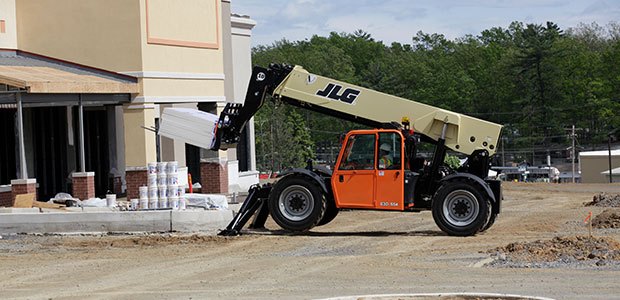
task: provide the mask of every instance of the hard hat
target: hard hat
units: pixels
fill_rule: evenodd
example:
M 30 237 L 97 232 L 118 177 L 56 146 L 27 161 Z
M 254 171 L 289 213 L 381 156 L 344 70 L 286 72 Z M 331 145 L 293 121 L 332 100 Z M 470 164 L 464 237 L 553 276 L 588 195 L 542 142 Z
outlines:
M 389 152 L 391 151 L 391 146 L 389 144 L 385 143 L 383 143 L 382 145 L 381 143 L 380 150 L 381 150 Z

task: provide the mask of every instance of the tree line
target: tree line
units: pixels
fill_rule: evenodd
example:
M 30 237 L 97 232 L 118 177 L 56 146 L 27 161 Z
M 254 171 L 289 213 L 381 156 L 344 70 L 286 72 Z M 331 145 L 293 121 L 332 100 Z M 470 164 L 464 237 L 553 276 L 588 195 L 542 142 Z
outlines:
M 438 33 L 417 32 L 409 44 L 395 43 L 387 45 L 361 30 L 350 33 L 332 33 L 327 37 L 316 35 L 309 39 L 298 41 L 280 40 L 272 44 L 254 47 L 252 51 L 253 64 L 265 66 L 272 62 L 302 65 L 310 72 L 420 102 L 476 117 L 504 125 L 502 135 L 503 147 L 508 149 L 551 150 L 565 149 L 569 142 L 572 124 L 578 129 L 578 144 L 589 149 L 606 141 L 608 133 L 620 127 L 620 23 L 613 22 L 604 26 L 593 23 L 563 30 L 556 23 L 536 24 L 513 22 L 506 28 L 494 27 L 483 31 L 477 35 L 468 35 L 451 40 Z M 307 158 L 315 158 L 317 145 L 336 144 L 340 134 L 359 127 L 352 123 L 274 102 L 270 101 L 255 117 L 258 170 L 280 170 L 287 167 L 303 166 Z

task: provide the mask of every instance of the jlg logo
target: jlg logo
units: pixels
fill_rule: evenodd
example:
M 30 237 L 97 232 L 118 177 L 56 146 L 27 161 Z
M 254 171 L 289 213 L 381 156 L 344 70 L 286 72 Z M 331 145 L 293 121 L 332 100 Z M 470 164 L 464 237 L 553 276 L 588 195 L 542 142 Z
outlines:
M 355 89 L 347 88 L 340 94 L 339 93 L 343 87 L 340 85 L 330 83 L 322 90 L 317 91 L 316 95 L 328 98 L 334 100 L 338 101 L 342 101 L 351 105 L 356 99 L 360 93 L 360 91 Z

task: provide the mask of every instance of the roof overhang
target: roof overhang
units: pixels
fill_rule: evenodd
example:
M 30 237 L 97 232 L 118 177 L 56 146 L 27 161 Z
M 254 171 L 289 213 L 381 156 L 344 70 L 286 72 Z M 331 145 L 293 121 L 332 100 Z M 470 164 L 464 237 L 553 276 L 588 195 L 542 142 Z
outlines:
M 1 51 L 0 56 L 0 83 L 24 90 L 28 93 L 39 94 L 134 94 L 139 93 L 139 86 L 136 78 L 62 61 L 56 61 L 52 59 L 24 53 L 20 51 Z
M 75 74 L 60 70 L 47 67 L 0 66 L 0 83 L 23 89 L 30 93 L 130 93 L 138 93 L 139 89 L 137 83 L 113 81 L 109 79 L 91 75 Z

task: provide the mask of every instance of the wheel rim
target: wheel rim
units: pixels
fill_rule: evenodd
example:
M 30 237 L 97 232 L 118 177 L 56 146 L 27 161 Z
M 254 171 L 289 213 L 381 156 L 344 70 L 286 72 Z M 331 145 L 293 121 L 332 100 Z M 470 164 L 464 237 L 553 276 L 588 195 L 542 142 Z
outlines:
M 446 199 L 443 206 L 443 213 L 447 221 L 455 226 L 466 226 L 472 224 L 479 214 L 479 205 L 476 197 L 470 192 L 466 190 L 456 190 L 447 195 Z
M 284 189 L 282 193 L 280 194 L 278 204 L 280 211 L 284 217 L 292 221 L 300 221 L 306 219 L 312 213 L 314 206 L 313 196 L 307 188 L 297 185 L 293 185 Z

